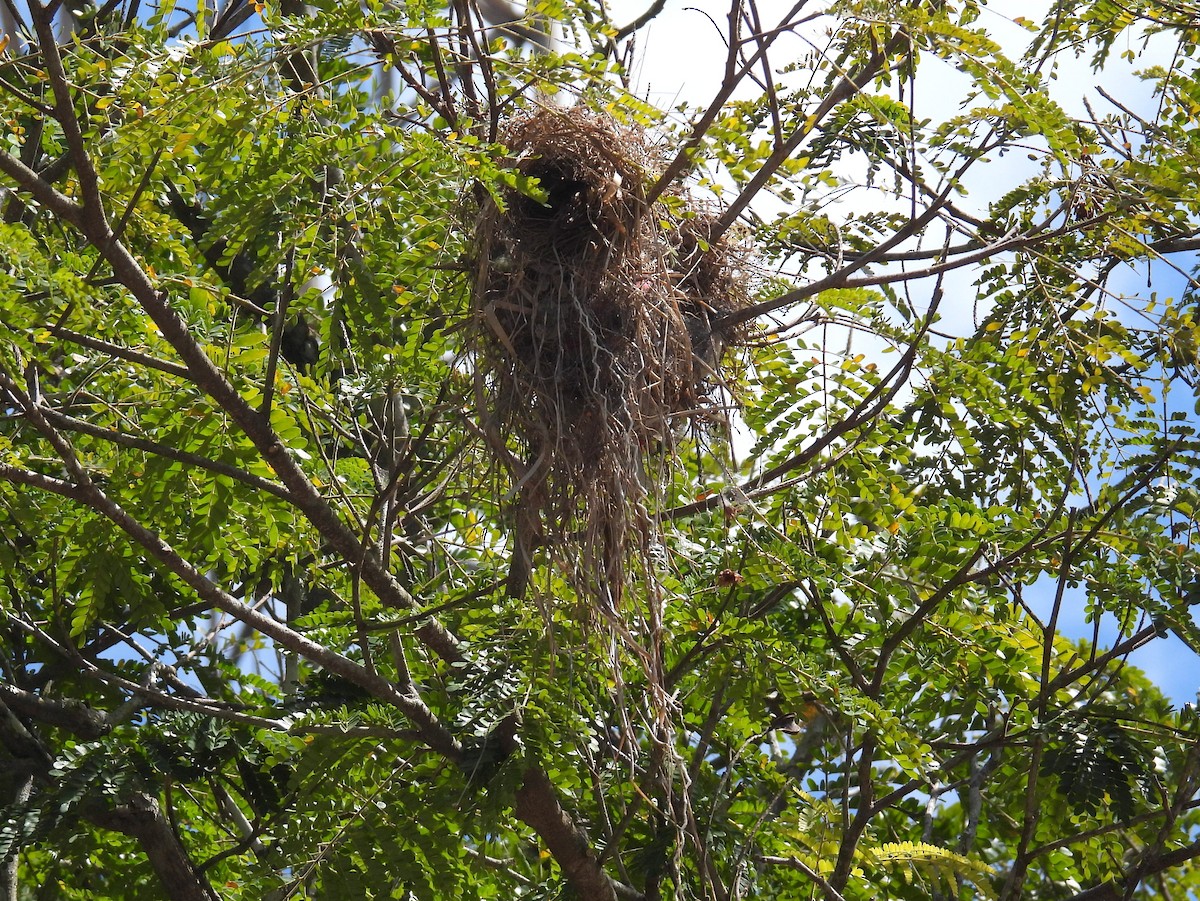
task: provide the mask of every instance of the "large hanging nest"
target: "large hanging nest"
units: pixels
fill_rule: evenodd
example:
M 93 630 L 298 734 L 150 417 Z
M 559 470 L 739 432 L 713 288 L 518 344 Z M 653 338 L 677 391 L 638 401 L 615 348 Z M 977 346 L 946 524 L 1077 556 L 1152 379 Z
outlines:
M 477 232 L 478 269 L 473 298 L 476 324 L 477 392 L 483 430 L 514 482 L 515 547 L 510 592 L 523 592 L 533 551 L 540 545 L 581 551 L 561 556 L 581 582 L 613 608 L 619 599 L 628 553 L 647 549 L 653 532 L 646 500 L 651 488 L 646 462 L 672 451 L 675 435 L 698 415 L 716 381 L 723 349 L 737 334 L 719 327 L 720 318 L 745 306 L 745 279 L 734 266 L 735 250 L 717 234 L 715 217 L 694 211 L 648 207 L 645 191 L 656 165 L 643 133 L 578 108 L 570 111 L 541 110 L 510 122 L 503 137 L 520 174 L 537 180 L 544 201 L 511 190 L 501 204 L 489 199 L 482 209 Z

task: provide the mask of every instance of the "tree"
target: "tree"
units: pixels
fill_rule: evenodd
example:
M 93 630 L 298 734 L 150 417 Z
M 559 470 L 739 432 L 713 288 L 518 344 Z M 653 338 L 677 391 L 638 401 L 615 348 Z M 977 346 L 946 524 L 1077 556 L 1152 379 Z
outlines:
M 1192 420 L 1200 320 L 1188 273 L 1200 241 L 1197 42 L 1200 6 L 1164 0 L 1053 2 L 1043 21 L 1005 20 L 971 0 L 800 2 L 782 15 L 750 0 L 730 4 L 721 88 L 706 107 L 659 110 L 630 91 L 630 46 L 663 3 L 624 26 L 591 2 L 540 4 L 519 22 L 495 4 L 352 3 L 71 7 L 4 2 L 0 261 L 0 744 L 5 898 L 949 898 L 1181 898 L 1198 891 L 1200 723 L 1125 661 L 1132 651 L 1172 639 L 1198 651 L 1197 440 Z M 1081 57 L 1098 72 L 1147 46 L 1150 102 L 1093 92 L 1083 108 L 1056 75 Z M 1090 641 L 1060 631 L 1068 609 L 1083 604 L 1097 631 Z M 952 72 L 963 104 L 933 112 L 925 103 Z

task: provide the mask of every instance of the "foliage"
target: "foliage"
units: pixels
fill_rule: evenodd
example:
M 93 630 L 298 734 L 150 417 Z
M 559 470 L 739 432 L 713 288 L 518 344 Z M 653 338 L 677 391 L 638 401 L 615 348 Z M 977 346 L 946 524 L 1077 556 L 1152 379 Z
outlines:
M 735 1 L 727 19 L 725 77 L 711 103 L 660 110 L 631 91 L 632 44 L 663 4 L 623 27 L 598 3 L 369 3 L 40 6 L 0 8 L 0 729 L 0 876 L 8 898 L 952 898 L 1186 897 L 1199 891 L 1200 720 L 1125 661 L 1138 648 L 1200 653 L 1196 403 L 1200 317 L 1191 271 L 1200 245 L 1198 8 L 1192 2 L 1054 3 L 1040 22 L 967 0 L 801 2 L 775 22 L 767 6 Z M 615 389 L 596 433 L 621 446 L 601 502 L 586 477 L 592 395 L 556 384 L 574 348 L 604 345 L 608 368 L 657 404 L 642 423 Z M 577 122 L 569 141 L 624 140 L 637 164 L 607 175 L 607 144 L 554 167 L 512 137 L 530 122 Z M 621 291 L 600 336 L 546 339 L 571 293 L 577 333 L 608 289 Z M 1136 61 L 1139 79 L 1080 99 L 1075 72 L 1111 73 Z M 512 210 L 545 223 L 537 246 L 479 230 L 513 226 Z M 504 342 L 520 330 L 531 378 L 504 380 Z M 557 453 L 566 476 L 540 482 L 538 459 Z M 1064 624 L 1079 609 L 1095 632 L 1083 641 Z M 665 321 L 670 353 L 646 342 Z

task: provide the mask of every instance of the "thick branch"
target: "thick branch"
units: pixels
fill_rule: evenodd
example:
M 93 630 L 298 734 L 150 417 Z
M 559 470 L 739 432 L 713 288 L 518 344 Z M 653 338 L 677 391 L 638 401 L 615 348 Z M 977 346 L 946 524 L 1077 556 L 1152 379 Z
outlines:
M 53 31 L 53 13 L 35 0 L 31 0 L 30 10 L 48 80 L 54 96 L 54 115 L 62 128 L 82 194 L 84 216 L 95 223 L 106 223 L 99 187 L 99 179 L 87 153 L 87 147 L 75 113 L 70 85 Z
M 360 686 L 378 698 L 396 706 L 416 725 L 422 742 L 457 764 L 462 758 L 462 747 L 417 696 L 403 693 L 389 680 L 322 646 L 236 600 L 192 567 L 158 536 L 140 524 L 87 479 L 66 448 L 68 469 L 82 484 L 76 484 L 0 463 L 0 478 L 49 491 L 87 505 L 109 518 L 207 601 L 276 641 L 279 645 Z M 540 835 L 564 872 L 564 876 L 582 899 L 605 901 L 617 898 L 617 889 L 592 853 L 584 835 L 558 801 L 548 776 L 542 769 L 530 768 L 518 793 L 515 814 Z M 629 897 L 634 893 L 622 890 L 621 897 Z M 14 387 L 10 381 L 5 387 L 12 393 Z
M 1142 879 L 1182 865 L 1200 856 L 1200 842 L 1195 842 L 1155 856 L 1143 862 L 1137 870 Z M 1125 887 L 1117 880 L 1109 880 L 1071 897 L 1071 901 L 1121 901 L 1126 895 Z
M 46 725 L 65 729 L 78 737 L 91 740 L 101 737 L 111 730 L 103 714 L 76 700 L 51 700 L 5 683 L 0 683 L 0 703 L 23 716 Z
M 311 640 L 258 610 L 244 604 L 223 590 L 187 561 L 156 533 L 134 518 L 92 481 L 76 457 L 72 448 L 46 419 L 41 408 L 12 379 L 9 374 L 0 370 L 0 385 L 57 451 L 74 483 L 69 483 L 0 463 L 0 477 L 29 484 L 75 499 L 106 517 L 146 550 L 151 556 L 191 587 L 201 598 L 278 643 L 282 647 L 361 687 L 376 697 L 397 707 L 414 723 L 429 746 L 453 760 L 458 760 L 462 748 L 419 697 L 401 692 L 392 682 L 345 657 Z
M 0 699 L 0 745 L 11 757 L 30 763 L 34 770 L 43 773 L 48 770 L 52 761 L 52 757 L 39 738 L 28 730 L 20 720 L 4 702 Z
M 218 897 L 202 876 L 197 873 L 171 826 L 152 797 L 139 793 L 127 802 L 112 809 L 105 809 L 100 803 L 86 804 L 83 810 L 84 816 L 101 827 L 122 832 L 138 840 L 165 889 L 167 897 L 181 901 L 218 901 Z M 31 772 L 44 779 L 49 777 L 53 759 L 38 738 L 26 729 L 6 703 L 15 700 L 19 710 L 48 715 L 49 719 L 78 719 L 74 714 L 64 715 L 61 706 L 35 698 L 8 686 L 0 686 L 0 744 L 19 759 L 32 764 Z
M 876 739 L 869 734 L 863 741 L 858 763 L 858 786 L 857 809 L 842 838 L 834 871 L 829 880 L 829 885 L 837 891 L 843 891 L 851 876 L 856 849 L 875 811 L 873 805 L 874 785 L 872 779 Z
M 380 562 L 378 558 L 339 517 L 295 461 L 265 418 L 248 405 L 206 354 L 162 292 L 158 291 L 138 262 L 113 233 L 101 210 L 85 210 L 58 192 L 16 158 L 0 152 L 0 169 L 63 221 L 77 227 L 110 264 L 117 279 L 134 295 L 184 362 L 191 379 L 221 407 L 252 441 L 255 447 L 284 483 L 294 503 L 341 556 L 361 567 L 363 579 L 385 604 L 418 611 L 418 604 Z M 446 661 L 458 662 L 463 659 L 457 640 L 439 624 L 431 621 L 416 629 L 419 639 Z
M 539 768 L 531 768 L 525 772 L 522 784 L 516 795 L 515 812 L 520 819 L 529 825 L 541 836 L 581 901 L 617 901 L 617 890 L 590 849 L 587 838 L 557 801 L 553 786 L 545 772 Z
M 62 221 L 78 227 L 82 221 L 82 209 L 73 201 L 61 193 L 20 160 L 6 153 L 0 152 L 0 172 L 4 172 L 23 190 Z
M 147 794 L 139 793 L 128 801 L 111 809 L 85 809 L 87 818 L 101 827 L 126 834 L 136 839 L 142 847 L 165 890 L 166 896 L 176 901 L 219 901 L 219 896 L 197 871 L 156 800 Z
M 110 227 L 104 215 L 92 167 L 81 138 L 57 49 L 52 42 L 43 47 L 60 117 L 86 202 L 82 208 L 61 196 L 13 158 L 0 155 L 0 168 L 65 222 L 75 225 L 108 263 L 118 281 L 132 294 L 186 366 L 190 380 L 209 396 L 247 436 L 287 490 L 291 501 L 336 552 L 357 567 L 362 579 L 385 604 L 419 612 L 419 605 L 391 574 L 371 546 L 350 528 L 321 494 L 261 413 L 249 406 L 192 335 L 186 323 Z M 155 532 L 134 518 L 90 479 L 71 448 L 46 417 L 44 409 L 5 374 L 0 382 L 64 460 L 70 480 L 58 479 L 0 463 L 0 477 L 69 497 L 103 514 L 207 602 L 275 641 L 279 646 L 359 686 L 406 714 L 429 747 L 458 764 L 462 759 L 462 746 L 415 693 L 408 693 L 386 679 L 237 600 L 203 575 Z M 575 893 L 586 901 L 614 901 L 618 891 L 588 847 L 586 837 L 559 803 L 547 773 L 530 767 L 517 794 L 516 814 L 542 836 Z M 114 827 L 139 837 L 173 898 L 209 899 L 152 798 L 143 797 L 116 810 L 98 814 Z M 420 640 L 443 659 L 456 663 L 465 659 L 456 639 L 439 624 L 429 620 L 415 631 Z
M 108 259 L 117 277 L 134 295 L 184 361 L 194 382 L 220 406 L 249 438 L 286 487 L 295 505 L 339 554 L 361 567 L 362 578 L 385 604 L 406 609 L 418 610 L 417 602 L 382 565 L 376 553 L 350 529 L 326 501 L 280 440 L 266 419 L 246 403 L 192 336 L 187 326 L 163 294 L 155 288 L 144 271 L 121 242 L 111 240 L 111 233 L 88 233 L 89 239 Z M 448 661 L 457 662 L 463 659 L 457 640 L 439 624 L 430 622 L 416 630 L 418 637 L 439 656 Z

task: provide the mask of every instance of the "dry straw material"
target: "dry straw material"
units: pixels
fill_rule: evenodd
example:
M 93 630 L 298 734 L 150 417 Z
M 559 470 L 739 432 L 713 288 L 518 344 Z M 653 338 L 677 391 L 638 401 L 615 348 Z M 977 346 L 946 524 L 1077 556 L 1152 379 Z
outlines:
M 485 203 L 477 225 L 477 271 L 473 292 L 477 368 L 476 387 L 483 430 L 513 481 L 515 540 L 511 593 L 524 592 L 536 548 L 580 549 L 560 556 L 583 589 L 615 610 L 630 554 L 645 550 L 653 530 L 650 500 L 657 464 L 674 452 L 675 437 L 695 422 L 717 380 L 722 350 L 739 335 L 720 329 L 719 321 L 745 304 L 746 288 L 729 241 L 715 234 L 715 220 L 676 195 L 671 205 L 646 203 L 646 189 L 658 165 L 643 132 L 580 108 L 569 111 L 540 110 L 509 122 L 503 137 L 516 171 L 539 184 L 539 198 L 514 191 Z

